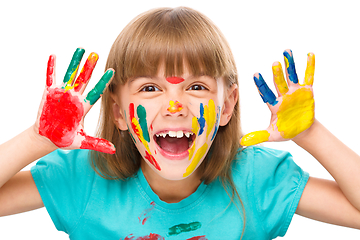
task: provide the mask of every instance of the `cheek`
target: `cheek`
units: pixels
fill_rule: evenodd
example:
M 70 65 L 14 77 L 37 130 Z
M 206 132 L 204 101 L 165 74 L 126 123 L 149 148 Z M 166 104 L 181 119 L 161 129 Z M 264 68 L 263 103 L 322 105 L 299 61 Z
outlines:
M 217 132 L 219 124 L 219 119 L 221 108 L 218 106 L 216 109 L 215 103 L 211 98 L 206 106 L 201 102 L 199 112 L 199 117 L 193 117 L 192 122 L 192 131 L 197 134 L 197 139 L 193 145 L 189 150 L 189 159 L 191 162 L 183 176 L 186 177 L 190 175 L 204 159 L 208 151 Z M 198 139 L 198 138 L 202 136 L 204 137 Z
M 140 105 L 139 104 L 136 108 L 136 113 L 138 117 L 137 119 L 135 116 L 135 106 L 132 102 L 129 105 L 129 119 L 131 128 L 130 133 L 133 132 L 136 136 L 137 137 L 133 137 L 133 139 L 136 145 L 140 144 L 145 147 L 145 152 L 143 152 L 142 148 L 137 147 L 140 152 L 144 157 L 146 159 L 158 170 L 160 171 L 161 169 L 159 165 L 151 153 L 149 146 L 150 138 L 150 136 L 148 130 L 147 116 L 147 112 L 144 106 Z

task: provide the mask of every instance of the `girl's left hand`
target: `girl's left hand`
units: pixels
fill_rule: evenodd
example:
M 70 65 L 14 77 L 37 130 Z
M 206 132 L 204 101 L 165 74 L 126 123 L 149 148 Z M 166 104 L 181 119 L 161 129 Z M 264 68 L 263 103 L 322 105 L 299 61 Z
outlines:
M 295 68 L 293 56 L 291 50 L 284 50 L 284 58 L 286 66 L 286 76 L 287 82 L 285 81 L 282 68 L 280 62 L 275 62 L 272 67 L 275 86 L 278 93 L 277 99 L 274 94 L 269 88 L 260 74 L 256 73 L 254 76 L 255 83 L 263 100 L 268 106 L 272 114 L 269 127 L 265 130 L 257 131 L 249 133 L 241 138 L 240 143 L 243 146 L 248 146 L 267 141 L 284 141 L 292 139 L 312 126 L 315 119 L 313 89 L 312 87 L 314 79 L 315 59 L 315 55 L 312 53 L 308 53 L 307 66 L 305 74 L 304 84 L 299 84 Z

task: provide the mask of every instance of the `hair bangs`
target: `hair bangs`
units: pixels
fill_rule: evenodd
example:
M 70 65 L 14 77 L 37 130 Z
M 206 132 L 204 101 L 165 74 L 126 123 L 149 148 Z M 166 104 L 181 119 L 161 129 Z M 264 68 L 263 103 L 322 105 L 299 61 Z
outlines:
M 228 75 L 229 69 L 232 69 L 231 63 L 224 54 L 226 45 L 223 41 L 224 39 L 218 32 L 214 31 L 215 26 L 210 20 L 199 14 L 195 11 L 189 14 L 189 10 L 180 9 L 157 9 L 151 14 L 141 15 L 131 24 L 126 27 L 129 31 L 125 31 L 127 35 L 120 35 L 113 45 L 121 46 L 121 49 L 113 48 L 113 55 L 123 55 L 112 59 L 122 59 L 122 63 L 116 63 L 115 69 L 123 69 L 115 73 L 115 78 L 123 84 L 129 79 L 141 76 L 153 76 L 158 74 L 160 69 L 164 70 L 165 77 L 174 76 L 181 76 L 186 71 L 195 76 L 202 75 L 206 75 L 217 78 Z M 107 67 L 112 67 L 111 64 Z

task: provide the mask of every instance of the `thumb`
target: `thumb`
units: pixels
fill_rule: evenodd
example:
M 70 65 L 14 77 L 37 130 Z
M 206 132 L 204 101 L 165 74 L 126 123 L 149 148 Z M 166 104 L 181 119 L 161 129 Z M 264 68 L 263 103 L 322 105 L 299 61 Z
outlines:
M 116 150 L 113 144 L 105 139 L 92 137 L 87 135 L 83 132 L 80 134 L 83 135 L 85 138 L 81 143 L 80 149 L 86 149 L 93 150 L 97 151 L 111 154 L 115 154 Z
M 243 136 L 240 140 L 240 144 L 243 146 L 249 146 L 258 144 L 269 140 L 270 133 L 266 130 L 263 130 L 259 131 L 255 131 L 247 134 Z

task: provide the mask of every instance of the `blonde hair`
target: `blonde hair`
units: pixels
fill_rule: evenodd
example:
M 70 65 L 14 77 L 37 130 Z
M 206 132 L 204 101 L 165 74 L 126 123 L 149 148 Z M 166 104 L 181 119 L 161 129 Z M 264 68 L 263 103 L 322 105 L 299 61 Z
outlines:
M 115 77 L 102 97 L 102 110 L 99 123 L 98 136 L 110 141 L 116 146 L 116 154 L 112 155 L 97 152 L 93 152 L 92 163 L 95 170 L 103 177 L 109 179 L 125 179 L 134 175 L 140 169 L 141 156 L 134 144 L 128 131 L 122 131 L 118 129 L 114 122 L 110 93 L 115 93 L 118 87 L 126 83 L 129 79 L 140 76 L 153 76 L 158 73 L 159 65 L 164 64 L 165 76 L 182 76 L 185 67 L 192 75 L 205 75 L 224 79 L 226 87 L 230 87 L 234 84 L 238 84 L 238 77 L 234 59 L 228 44 L 221 32 L 207 17 L 192 9 L 184 7 L 177 8 L 163 8 L 151 10 L 140 15 L 127 25 L 116 39 L 110 51 L 105 69 L 111 68 L 115 69 Z M 241 136 L 239 101 L 235 105 L 231 119 L 226 126 L 220 126 L 208 154 L 199 168 L 202 174 L 202 179 L 207 185 L 219 176 L 229 196 L 230 196 L 226 186 L 230 186 L 232 203 L 235 195 L 239 196 L 231 178 L 231 163 L 239 149 L 239 140 Z

